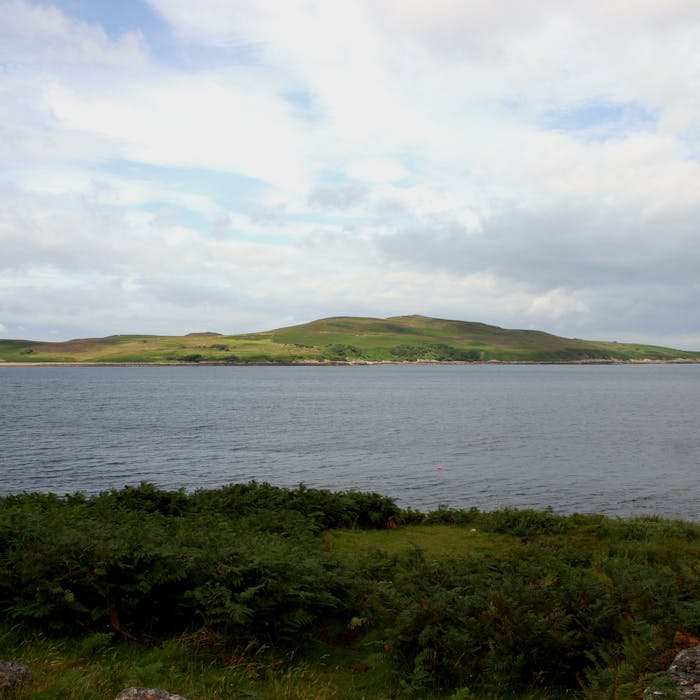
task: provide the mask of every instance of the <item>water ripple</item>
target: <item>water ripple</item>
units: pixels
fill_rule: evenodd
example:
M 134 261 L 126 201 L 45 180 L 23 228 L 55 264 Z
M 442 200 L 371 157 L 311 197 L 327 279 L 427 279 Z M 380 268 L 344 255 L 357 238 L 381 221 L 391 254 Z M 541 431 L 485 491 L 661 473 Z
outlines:
M 560 512 L 601 512 L 614 515 L 657 514 L 700 521 L 699 456 L 700 366 L 652 366 L 607 367 L 541 366 L 369 367 L 365 368 L 209 367 L 0 368 L 0 494 L 30 490 L 91 493 L 147 480 L 168 488 L 207 488 L 254 479 L 287 486 L 374 490 L 394 497 L 403 505 L 427 510 L 442 505 L 464 508 L 548 507 Z

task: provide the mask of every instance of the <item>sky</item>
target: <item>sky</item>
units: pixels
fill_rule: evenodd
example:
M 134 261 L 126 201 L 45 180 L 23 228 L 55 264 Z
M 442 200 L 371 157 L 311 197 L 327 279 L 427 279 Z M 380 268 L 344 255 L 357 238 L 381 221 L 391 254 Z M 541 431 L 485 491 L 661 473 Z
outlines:
M 0 337 L 55 340 L 125 333 L 254 332 L 340 315 L 385 317 L 412 314 L 542 330 L 569 337 L 652 343 L 700 351 L 700 2 L 693 0 L 131 0 L 0 0 Z

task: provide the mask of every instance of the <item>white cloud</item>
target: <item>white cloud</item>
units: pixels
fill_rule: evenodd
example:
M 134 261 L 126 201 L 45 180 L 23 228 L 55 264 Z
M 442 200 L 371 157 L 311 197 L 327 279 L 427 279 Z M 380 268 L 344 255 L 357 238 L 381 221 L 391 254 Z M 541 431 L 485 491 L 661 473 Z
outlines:
M 692 340 L 697 322 L 695 271 L 700 261 L 696 226 L 700 185 L 700 7 L 695 0 L 599 0 L 575 6 L 555 1 L 361 0 L 357 2 L 150 0 L 171 31 L 167 50 L 144 29 L 113 38 L 100 27 L 28 0 L 0 1 L 0 259 L 5 293 L 0 310 L 6 328 L 40 318 L 45 328 L 87 328 L 100 323 L 138 330 L 179 331 L 184 315 L 224 330 L 260 328 L 337 313 L 426 313 L 512 325 L 534 325 L 572 335 L 636 332 L 649 337 Z
M 539 319 L 545 318 L 560 319 L 565 316 L 573 314 L 586 314 L 589 310 L 585 302 L 579 299 L 562 289 L 552 289 L 543 294 L 536 296 L 532 301 L 528 310 L 529 314 Z
M 378 158 L 372 159 L 359 159 L 354 161 L 350 161 L 347 168 L 347 174 L 351 177 L 360 181 L 371 183 L 377 183 L 390 182 L 402 179 L 408 175 L 408 171 L 397 162 L 387 158 L 382 159 Z
M 140 84 L 124 90 L 118 95 L 100 95 L 91 98 L 79 93 L 55 88 L 47 95 L 48 102 L 60 123 L 68 129 L 95 133 L 112 141 L 114 157 L 163 166 L 212 168 L 220 171 L 236 172 L 293 189 L 306 176 L 299 154 L 301 138 L 292 128 L 280 102 L 241 85 L 225 85 L 211 76 L 180 77 L 171 85 L 161 83 L 162 75 L 154 84 Z

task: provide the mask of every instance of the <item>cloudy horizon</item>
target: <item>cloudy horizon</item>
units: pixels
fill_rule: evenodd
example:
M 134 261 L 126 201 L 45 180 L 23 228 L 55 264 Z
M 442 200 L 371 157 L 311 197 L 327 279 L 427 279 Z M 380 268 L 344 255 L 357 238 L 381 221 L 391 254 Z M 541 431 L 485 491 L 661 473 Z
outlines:
M 255 332 L 340 315 L 384 317 L 414 314 L 541 330 L 568 337 L 640 342 L 700 351 L 700 242 L 700 4 L 695 0 L 592 0 L 586 4 L 552 0 L 284 0 L 123 0 L 0 0 L 0 337 L 55 341 L 124 333 Z

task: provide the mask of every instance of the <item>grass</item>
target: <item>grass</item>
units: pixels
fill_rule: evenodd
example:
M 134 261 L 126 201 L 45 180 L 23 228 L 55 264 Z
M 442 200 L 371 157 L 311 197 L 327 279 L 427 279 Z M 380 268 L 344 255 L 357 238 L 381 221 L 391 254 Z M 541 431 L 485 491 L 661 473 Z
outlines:
M 381 494 L 283 488 L 253 482 L 194 492 L 162 491 L 148 483 L 95 495 L 24 494 L 0 498 L 0 658 L 27 663 L 37 680 L 32 686 L 0 696 L 4 700 L 64 698 L 105 699 L 127 686 L 163 687 L 193 700 L 265 699 L 434 700 L 560 700 L 634 700 L 652 683 L 661 685 L 673 654 L 700 638 L 700 525 L 654 517 L 618 519 L 597 515 L 560 515 L 550 511 L 506 509 L 488 512 L 442 508 L 427 514 L 402 509 Z
M 443 698 L 451 700 L 487 700 L 501 697 L 539 700 L 574 697 L 589 700 L 634 698 L 641 683 L 666 688 L 663 673 L 639 678 L 623 665 L 606 670 L 609 676 L 593 684 L 585 694 L 532 689 L 515 695 L 473 694 L 466 689 L 435 695 L 425 689 L 417 695 L 403 688 L 395 674 L 384 638 L 371 630 L 364 631 L 362 619 L 356 619 L 357 633 L 320 630 L 314 643 L 299 651 L 277 652 L 263 646 L 236 647 L 217 634 L 205 629 L 165 639 L 124 640 L 110 628 L 80 637 L 63 637 L 0 622 L 0 658 L 17 660 L 31 667 L 36 682 L 30 687 L 0 695 L 3 700 L 105 700 L 127 686 L 161 687 L 183 695 L 190 700 L 389 700 L 393 698 Z M 696 561 L 700 554 L 700 529 L 697 525 L 653 518 L 614 520 L 598 516 L 558 516 L 525 511 L 505 511 L 494 514 L 462 513 L 475 523 L 402 526 L 396 529 L 374 530 L 338 529 L 322 534 L 323 545 L 339 556 L 356 562 L 379 551 L 391 557 L 418 550 L 439 569 L 440 562 L 493 556 L 509 561 L 534 547 L 569 557 L 582 550 L 593 553 L 592 566 L 602 581 L 609 581 L 605 563 L 615 556 L 632 566 L 644 560 L 664 571 L 683 558 Z M 529 525 L 533 534 L 538 526 L 544 531 L 522 538 Z M 539 585 L 552 585 L 544 577 Z M 448 518 L 447 510 L 438 516 Z M 508 528 L 507 533 L 493 531 Z
M 218 636 L 202 632 L 151 643 L 122 641 L 110 632 L 92 634 L 82 639 L 56 638 L 40 633 L 27 634 L 25 629 L 0 625 L 0 658 L 18 660 L 32 670 L 34 682 L 31 686 L 0 694 L 3 700 L 100 700 L 113 697 L 122 689 L 133 686 L 163 688 L 192 700 L 324 700 L 387 700 L 392 697 L 395 686 L 387 656 L 380 645 L 368 644 L 353 648 L 343 644 L 319 643 L 314 653 L 307 653 L 305 659 L 296 659 L 293 653 L 277 656 L 266 649 L 239 649 L 228 646 Z
M 185 363 L 209 362 L 220 363 L 275 362 L 300 363 L 339 361 L 374 362 L 422 359 L 426 361 L 450 359 L 457 350 L 473 361 L 527 361 L 546 362 L 596 360 L 638 361 L 647 360 L 700 360 L 700 354 L 655 346 L 569 339 L 538 331 L 505 329 L 485 324 L 429 318 L 420 316 L 404 316 L 385 319 L 342 317 L 324 319 L 292 327 L 244 335 L 196 334 L 184 336 L 120 335 L 104 338 L 82 339 L 58 343 L 0 339 L 0 361 L 10 362 Z
M 149 646 L 116 640 L 108 633 L 91 635 L 82 641 L 54 639 L 40 634 L 27 637 L 7 628 L 0 636 L 0 653 L 5 657 L 19 658 L 32 669 L 35 681 L 31 687 L 14 693 L 13 698 L 30 698 L 34 700 L 89 700 L 113 697 L 122 689 L 132 686 L 164 688 L 193 700 L 220 698 L 278 698 L 309 697 L 333 697 L 322 674 L 303 664 L 295 665 L 281 659 L 243 657 L 234 650 L 222 650 L 214 641 L 195 637 L 173 639 Z
M 427 556 L 434 558 L 472 556 L 490 552 L 506 551 L 513 546 L 513 536 L 482 532 L 467 526 L 439 525 L 418 525 L 390 530 L 334 530 L 325 535 L 325 540 L 332 549 L 341 554 L 353 556 L 377 549 L 391 555 L 414 549 L 422 550 Z

